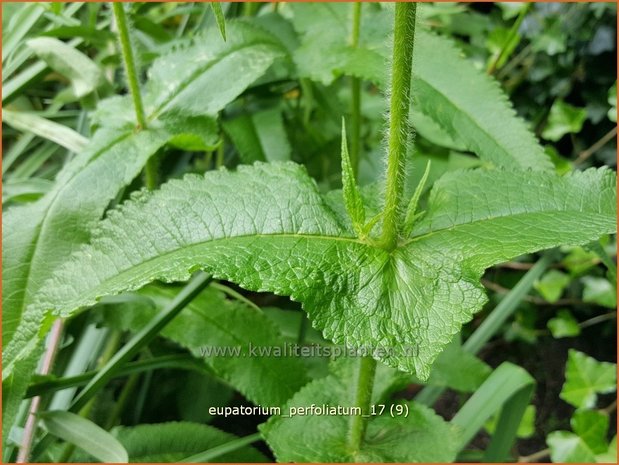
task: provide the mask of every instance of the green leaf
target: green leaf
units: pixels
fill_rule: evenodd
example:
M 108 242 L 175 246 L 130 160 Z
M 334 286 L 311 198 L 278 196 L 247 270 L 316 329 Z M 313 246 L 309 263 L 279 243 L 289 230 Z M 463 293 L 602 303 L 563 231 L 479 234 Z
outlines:
M 257 112 L 251 115 L 242 115 L 223 123 L 224 129 L 234 144 L 242 161 L 248 164 L 258 161 L 288 161 L 291 156 L 291 149 L 285 129 L 281 111 L 276 108 Z
M 586 302 L 594 303 L 602 306 L 614 309 L 617 307 L 617 300 L 616 289 L 607 278 L 599 278 L 591 276 L 586 276 L 581 279 L 584 284 L 583 299 Z
M 607 414 L 599 411 L 585 410 L 580 410 L 575 413 L 571 420 L 571 425 L 574 432 L 585 442 L 592 452 L 596 454 L 605 452 L 608 448 L 608 442 L 606 437 L 608 432 L 609 422 L 609 418 Z
M 150 156 L 168 141 L 178 141 L 178 136 L 186 135 L 187 127 L 200 138 L 202 146 L 213 148 L 219 138 L 215 129 L 214 116 L 259 77 L 282 52 L 267 33 L 237 22 L 229 28 L 229 41 L 223 44 L 219 37 L 205 36 L 195 40 L 194 45 L 161 58 L 151 67 L 144 97 L 149 124 L 147 130 L 135 131 L 136 124 L 129 97 L 115 97 L 102 102 L 93 118 L 100 127 L 85 150 L 63 168 L 53 189 L 38 201 L 28 205 L 10 208 L 3 215 L 3 274 L 12 278 L 3 280 L 3 380 L 12 373 L 13 362 L 26 359 L 34 346 L 32 337 L 36 332 L 45 330 L 42 310 L 31 305 L 40 287 L 61 261 L 90 239 L 91 230 L 120 189 L 136 177 Z M 240 71 L 239 77 L 231 83 L 223 77 Z M 12 337 L 19 325 L 19 333 Z M 208 45 L 209 54 L 203 53 Z M 12 422 L 5 418 L 4 424 Z
M 3 108 L 3 122 L 21 131 L 30 132 L 38 136 L 56 143 L 70 151 L 77 153 L 82 152 L 90 141 L 69 127 L 54 122 L 31 113 L 11 111 Z
M 537 170 L 551 170 L 554 166 L 524 122 L 517 117 L 508 99 L 494 79 L 475 68 L 454 45 L 451 40 L 423 30 L 420 23 L 415 38 L 416 43 L 413 68 L 412 109 L 428 116 L 456 141 L 486 161 L 497 166 L 513 168 L 531 168 Z M 339 74 L 351 75 L 372 81 L 384 88 L 386 84 L 385 63 L 391 49 L 385 47 L 384 32 L 392 22 L 392 10 L 383 6 L 379 8 L 363 7 L 360 46 L 356 48 L 344 45 L 348 42 L 351 12 L 351 4 L 336 4 L 307 3 L 290 5 L 293 12 L 292 22 L 301 36 L 301 45 L 293 54 L 300 74 L 328 84 Z M 462 82 L 467 84 L 464 92 Z
M 552 170 L 552 163 L 523 121 L 517 117 L 507 98 L 495 80 L 476 69 L 448 39 L 421 30 L 416 40 L 418 44 L 415 50 L 412 87 L 413 107 L 429 116 L 455 139 L 463 144 L 482 159 L 497 166 L 513 168 L 530 168 L 536 170 Z M 462 86 L 462 82 L 466 82 L 466 92 Z
M 130 462 L 163 462 L 168 463 L 177 462 L 190 455 L 196 454 L 228 442 L 236 438 L 235 436 L 208 425 L 186 422 L 169 422 L 156 424 L 144 424 L 133 427 L 115 427 L 112 432 L 127 450 Z M 235 451 L 220 456 L 212 461 L 219 462 L 235 463 L 242 462 L 267 462 L 267 458 L 261 453 L 248 445 Z
M 565 309 L 560 309 L 557 314 L 558 315 L 548 321 L 547 326 L 554 338 L 574 337 L 580 335 L 580 327 L 577 321 L 569 310 Z
M 558 270 L 550 270 L 539 280 L 534 284 L 534 288 L 538 291 L 545 300 L 551 303 L 557 302 L 562 295 L 565 289 L 569 284 L 571 280 L 570 276 Z
M 595 456 L 580 437 L 573 433 L 566 431 L 553 431 L 547 437 L 547 443 L 551 451 L 551 460 L 556 463 L 596 463 Z
M 109 433 L 91 421 L 78 415 L 64 411 L 49 411 L 40 413 L 39 416 L 48 432 L 78 447 L 88 453 L 101 462 L 116 463 L 127 463 L 128 459 L 127 452 L 121 443 Z
M 587 116 L 587 112 L 585 108 L 578 108 L 566 103 L 561 100 L 557 100 L 551 107 L 547 123 L 542 133 L 542 138 L 556 142 L 566 134 L 580 132 Z
M 288 355 L 278 356 L 274 353 L 260 356 L 259 350 L 284 348 L 285 342 L 274 324 L 261 312 L 242 303 L 225 299 L 222 293 L 209 287 L 197 297 L 171 322 L 162 330 L 161 335 L 190 350 L 195 357 L 202 360 L 212 368 L 215 374 L 239 391 L 248 399 L 258 405 L 277 406 L 285 402 L 308 381 L 305 373 L 307 368 L 303 359 Z M 105 318 L 116 327 L 137 332 L 143 327 L 164 307 L 174 298 L 176 292 L 172 288 L 152 285 L 141 290 L 140 294 L 148 299 L 129 302 L 120 307 L 106 305 Z M 262 380 L 257 384 L 256 379 Z
M 517 430 L 517 437 L 523 439 L 532 437 L 535 433 L 535 421 L 536 409 L 534 405 L 528 405 L 525 410 Z M 490 434 L 494 434 L 496 430 L 498 421 L 497 415 L 493 417 L 485 423 L 485 428 Z
M 615 435 L 611 441 L 608 448 L 606 452 L 597 455 L 595 460 L 599 463 L 617 463 L 617 436 Z
M 594 407 L 597 399 L 597 394 L 602 394 L 616 391 L 616 364 L 604 362 L 599 362 L 581 352 L 570 349 L 566 369 L 566 380 L 560 394 L 561 399 L 578 408 L 590 408 Z
M 354 370 L 345 370 L 338 375 L 332 374 L 309 384 L 298 392 L 282 410 L 282 416 L 273 416 L 260 428 L 278 462 L 403 462 L 448 462 L 454 460 L 456 451 L 453 447 L 456 437 L 456 431 L 430 409 L 412 402 L 401 404 L 399 408 L 408 409 L 408 415 L 390 417 L 391 405 L 383 400 L 380 388 L 375 387 L 372 402 L 377 404 L 376 415 L 369 419 L 365 438 L 358 452 L 351 452 L 347 442 L 351 411 L 342 410 L 339 415 L 300 413 L 299 409 L 312 407 L 323 408 L 328 405 L 337 408 L 347 409 L 354 406 L 354 396 L 350 386 L 353 381 Z M 379 415 L 381 402 L 387 407 Z M 385 379 L 382 374 L 377 373 L 377 380 Z
M 365 210 L 362 198 L 356 181 L 354 172 L 352 167 L 348 150 L 346 132 L 344 120 L 342 120 L 341 153 L 343 196 L 347 212 L 357 236 L 363 237 L 363 227 L 365 224 Z
M 315 326 L 337 344 L 370 347 L 376 358 L 426 380 L 432 362 L 450 340 L 487 300 L 479 280 L 485 268 L 519 255 L 567 243 L 583 243 L 615 230 L 616 206 L 613 173 L 608 170 L 592 170 L 563 177 L 541 172 L 466 171 L 449 173 L 434 185 L 426 215 L 413 229 L 412 236 L 391 253 L 355 238 L 354 231 L 345 227 L 318 192 L 315 184 L 297 164 L 285 163 L 241 166 L 236 173 L 220 171 L 169 182 L 154 194 L 143 193 L 104 220 L 92 243 L 59 269 L 40 296 L 39 309 L 66 316 L 97 301 L 101 296 L 137 289 L 154 280 L 181 281 L 189 279 L 190 272 L 200 267 L 219 279 L 233 281 L 246 289 L 287 295 L 303 303 Z M 7 358 L 8 371 L 18 357 Z
M 92 92 L 105 82 L 103 73 L 99 66 L 85 55 L 73 47 L 58 39 L 47 37 L 37 37 L 27 41 L 26 44 L 30 48 L 55 71 L 69 79 L 71 83 L 73 94 L 78 98 L 84 97 Z
M 610 104 L 610 108 L 608 111 L 608 116 L 609 120 L 616 123 L 617 121 L 617 81 L 609 90 L 608 95 L 608 103 Z

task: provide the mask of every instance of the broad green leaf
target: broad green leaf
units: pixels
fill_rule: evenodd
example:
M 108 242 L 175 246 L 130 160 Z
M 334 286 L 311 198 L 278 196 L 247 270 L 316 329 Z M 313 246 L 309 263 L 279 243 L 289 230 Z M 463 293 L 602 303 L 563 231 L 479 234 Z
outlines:
M 497 166 L 513 168 L 531 168 L 537 170 L 551 170 L 553 166 L 546 154 L 524 122 L 517 117 L 507 97 L 501 90 L 499 84 L 469 62 L 450 40 L 424 30 L 422 23 L 418 22 L 413 68 L 412 97 L 412 109 L 429 117 L 458 143 L 484 160 Z M 368 4 L 363 7 L 360 47 L 356 48 L 344 45 L 348 42 L 351 13 L 351 4 L 336 4 L 307 3 L 291 4 L 293 24 L 301 36 L 301 45 L 293 54 L 300 74 L 327 84 L 340 74 L 357 76 L 374 82 L 386 88 L 385 62 L 391 50 L 385 46 L 385 31 L 390 30 L 392 9 L 387 7 L 374 7 Z
M 220 291 L 209 288 L 196 297 L 177 317 L 162 330 L 161 335 L 188 349 L 212 368 L 215 374 L 239 391 L 248 399 L 258 405 L 277 406 L 285 402 L 307 382 L 306 367 L 302 358 L 290 356 L 278 356 L 274 353 L 261 355 L 258 351 L 285 347 L 285 342 L 274 324 L 261 312 L 244 304 L 226 299 Z M 106 311 L 106 318 L 124 330 L 139 331 L 175 296 L 175 290 L 168 287 L 148 286 L 141 291 L 140 295 L 147 297 L 146 301 L 139 300 L 120 308 L 111 305 Z
M 542 133 L 542 137 L 547 140 L 556 141 L 560 140 L 564 135 L 571 133 L 579 133 L 587 116 L 587 112 L 585 108 L 577 108 L 561 100 L 557 100 L 551 107 L 547 123 Z
M 615 177 L 610 170 L 590 170 L 561 177 L 546 172 L 466 171 L 449 173 L 434 185 L 426 214 L 416 225 L 411 236 L 390 253 L 358 239 L 350 228 L 343 226 L 304 170 L 294 163 L 243 165 L 235 172 L 220 171 L 169 182 L 153 194 L 143 193 L 108 215 L 91 242 L 61 267 L 39 295 L 37 310 L 66 316 L 95 303 L 102 296 L 137 289 L 154 280 L 183 281 L 198 267 L 219 279 L 231 280 L 246 289 L 287 295 L 302 303 L 316 327 L 322 329 L 324 336 L 337 344 L 370 348 L 375 358 L 426 380 L 432 362 L 462 326 L 487 301 L 479 279 L 486 268 L 525 253 L 564 244 L 584 243 L 616 229 Z M 7 373 L 20 358 L 18 351 L 5 360 Z
M 596 463 L 595 456 L 592 451 L 588 448 L 585 442 L 577 435 L 571 432 L 565 431 L 554 431 L 549 434 L 546 441 L 551 451 L 551 460 L 556 463 Z
M 548 321 L 547 326 L 551 332 L 553 338 L 573 337 L 580 334 L 580 328 L 577 321 L 569 310 L 565 309 L 560 309 L 557 314 L 558 315 Z
M 566 380 L 559 396 L 565 401 L 577 408 L 594 408 L 597 398 L 597 394 L 602 394 L 616 391 L 616 364 L 604 362 L 599 362 L 581 352 L 572 349 L 569 351 L 565 374 Z
M 130 462 L 170 463 L 180 461 L 186 457 L 226 443 L 233 440 L 235 436 L 208 425 L 186 422 L 171 422 L 155 424 L 144 424 L 133 427 L 127 427 L 123 426 L 114 428 L 112 432 L 118 439 L 128 452 Z M 218 457 L 215 462 L 231 463 L 246 462 L 267 462 L 267 457 L 248 445 L 236 451 L 230 452 Z
M 127 463 L 128 459 L 127 452 L 120 442 L 109 433 L 102 428 L 91 421 L 81 416 L 65 411 L 47 411 L 39 414 L 48 432 L 78 447 L 88 453 L 101 462 L 116 463 Z
M 108 99 L 99 106 L 94 121 L 100 125 L 91 142 L 58 176 L 55 188 L 38 201 L 29 205 L 10 208 L 3 215 L 3 362 L 3 379 L 13 371 L 12 362 L 25 359 L 33 346 L 32 335 L 40 330 L 43 314 L 31 305 L 40 287 L 62 261 L 90 238 L 91 230 L 120 189 L 136 177 L 149 157 L 167 142 L 188 141 L 184 136 L 192 135 L 198 138 L 202 147 L 215 147 L 218 137 L 214 116 L 259 77 L 282 52 L 268 34 L 241 23 L 230 25 L 228 42 L 224 44 L 215 33 L 198 38 L 192 46 L 161 58 L 151 67 L 144 97 L 149 129 L 135 131 L 135 119 L 129 97 Z M 239 72 L 232 84 L 223 77 Z M 19 334 L 12 336 L 23 319 Z
M 345 411 L 354 405 L 354 396 L 350 386 L 354 380 L 354 370 L 347 370 L 342 374 L 332 374 L 309 384 L 298 392 L 282 410 L 282 416 L 274 416 L 260 428 L 278 462 L 398 462 L 402 463 L 419 462 L 449 462 L 454 460 L 456 452 L 454 448 L 457 432 L 429 408 L 410 402 L 400 404 L 402 409 L 408 409 L 408 415 L 390 417 L 391 404 L 382 400 L 380 390 L 375 387 L 372 402 L 377 404 L 376 415 L 369 419 L 365 438 L 358 451 L 352 451 L 347 441 L 352 410 Z M 329 406 L 343 408 L 340 414 L 319 414 L 299 411 L 312 406 L 320 409 Z M 378 406 L 382 404 L 387 406 L 381 415 Z M 379 381 L 384 378 L 380 373 L 376 376 Z
M 97 88 L 104 83 L 104 76 L 102 71 L 97 64 L 81 52 L 64 42 L 54 38 L 46 37 L 37 37 L 27 41 L 27 46 L 33 50 L 37 55 L 47 63 L 50 68 L 69 79 L 71 83 L 73 94 L 78 98 L 84 97 L 92 92 Z
M 558 270 L 550 270 L 539 280 L 534 284 L 534 288 L 538 291 L 545 300 L 552 303 L 556 302 L 562 295 L 565 289 L 569 284 L 571 280 L 570 276 Z
M 615 287 L 605 278 L 601 278 L 590 276 L 586 276 L 581 279 L 584 284 L 583 299 L 586 302 L 594 303 L 599 305 L 613 309 L 617 308 L 617 296 Z
M 26 132 L 31 132 L 42 138 L 47 139 L 65 148 L 70 151 L 78 153 L 83 151 L 89 142 L 87 138 L 68 127 L 31 113 L 11 111 L 3 108 L 3 121 L 18 130 Z

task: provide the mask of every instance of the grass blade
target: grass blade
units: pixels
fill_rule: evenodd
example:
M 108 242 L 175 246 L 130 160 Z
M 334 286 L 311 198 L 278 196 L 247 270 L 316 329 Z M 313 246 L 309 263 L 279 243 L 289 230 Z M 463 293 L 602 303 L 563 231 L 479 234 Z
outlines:
M 39 415 L 49 433 L 75 445 L 102 462 L 111 463 L 128 463 L 128 454 L 120 442 L 109 433 L 91 421 L 78 415 L 69 412 L 59 411 L 49 411 L 40 413 Z

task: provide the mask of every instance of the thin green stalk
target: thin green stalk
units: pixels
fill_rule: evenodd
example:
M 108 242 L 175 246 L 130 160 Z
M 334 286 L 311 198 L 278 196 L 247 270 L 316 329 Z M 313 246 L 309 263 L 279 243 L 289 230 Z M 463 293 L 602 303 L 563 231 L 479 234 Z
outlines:
M 113 2 L 112 6 L 118 31 L 118 39 L 120 44 L 127 81 L 131 96 L 133 101 L 136 118 L 138 125 L 138 129 L 147 129 L 146 118 L 140 89 L 131 41 L 129 34 L 129 28 L 123 2 Z M 157 165 L 156 158 L 152 157 L 147 161 L 144 171 L 146 188 L 153 190 L 157 184 Z
M 376 369 L 376 362 L 371 356 L 367 356 L 360 359 L 358 369 L 357 380 L 354 405 L 361 408 L 361 415 L 356 415 L 351 417 L 349 433 L 349 447 L 354 454 L 359 451 L 367 426 L 368 417 L 364 417 L 370 414 L 370 407 Z
M 409 132 L 410 87 L 411 79 L 417 5 L 412 2 L 397 2 L 395 16 L 394 39 L 391 84 L 390 115 L 386 183 L 386 194 L 384 212 L 382 246 L 386 249 L 391 251 L 397 247 L 400 218 L 399 209 L 404 187 L 405 162 Z
M 354 175 L 357 177 L 360 157 L 361 141 L 361 79 L 357 77 L 352 77 L 351 80 L 351 133 L 351 143 L 350 160 Z M 356 1 L 353 5 L 353 15 L 351 39 L 351 46 L 355 48 L 359 46 L 359 41 L 361 17 L 361 10 L 362 4 Z
M 510 45 L 516 36 L 521 25 L 525 17 L 529 10 L 529 4 L 525 4 L 519 14 L 516 20 L 512 26 L 504 43 L 500 51 L 490 65 L 487 70 L 487 74 L 491 75 L 494 74 L 498 66 L 507 52 Z
M 133 357 L 157 335 L 165 326 L 209 284 L 212 278 L 201 271 L 197 276 L 192 279 L 170 304 L 137 333 L 133 337 L 121 350 L 114 355 L 80 393 L 75 399 L 69 410 L 73 412 L 79 411 L 96 393 L 103 386 Z
M 118 31 L 118 37 L 121 49 L 128 86 L 132 97 L 138 125 L 142 129 L 146 129 L 146 119 L 136 69 L 134 56 L 129 33 L 129 29 L 126 15 L 123 3 L 119 2 L 113 2 L 112 5 Z
M 204 365 L 199 363 L 191 356 L 184 354 L 172 354 L 128 363 L 120 370 L 115 375 L 115 377 L 121 377 L 136 373 L 171 367 L 190 370 L 202 370 Z M 25 398 L 29 398 L 67 389 L 86 385 L 99 372 L 96 370 L 91 370 L 78 375 L 42 381 L 30 385 L 26 393 Z

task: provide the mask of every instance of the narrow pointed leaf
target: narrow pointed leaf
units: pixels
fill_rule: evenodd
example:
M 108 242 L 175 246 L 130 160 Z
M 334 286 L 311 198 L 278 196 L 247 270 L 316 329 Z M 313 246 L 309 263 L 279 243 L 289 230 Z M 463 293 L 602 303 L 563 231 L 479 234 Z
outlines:
M 363 227 L 365 223 L 365 211 L 362 198 L 357 184 L 351 163 L 348 150 L 345 126 L 343 121 L 342 128 L 341 157 L 343 193 L 344 201 L 348 215 L 352 222 L 354 230 L 360 237 L 363 233 Z

